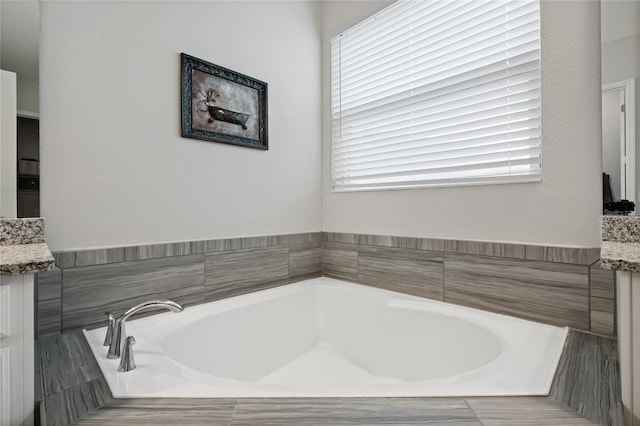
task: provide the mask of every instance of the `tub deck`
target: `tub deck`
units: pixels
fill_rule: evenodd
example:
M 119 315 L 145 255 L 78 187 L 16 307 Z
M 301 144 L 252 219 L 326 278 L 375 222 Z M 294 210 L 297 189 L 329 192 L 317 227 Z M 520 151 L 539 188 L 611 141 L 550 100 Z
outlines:
M 615 359 L 615 346 L 612 340 L 571 330 L 550 397 L 429 398 L 288 398 L 264 399 L 113 399 L 88 345 L 81 331 L 47 338 L 38 342 L 37 349 L 38 383 L 36 400 L 41 401 L 41 424 L 116 424 L 120 425 L 135 424 L 172 425 L 196 424 L 253 425 L 269 424 L 288 425 L 313 424 L 445 424 L 454 426 L 469 425 L 591 425 L 595 424 L 620 425 L 618 414 L 619 392 L 615 391 L 618 380 Z M 583 408 L 582 415 L 560 402 L 570 403 Z M 602 389 L 602 395 L 583 390 Z

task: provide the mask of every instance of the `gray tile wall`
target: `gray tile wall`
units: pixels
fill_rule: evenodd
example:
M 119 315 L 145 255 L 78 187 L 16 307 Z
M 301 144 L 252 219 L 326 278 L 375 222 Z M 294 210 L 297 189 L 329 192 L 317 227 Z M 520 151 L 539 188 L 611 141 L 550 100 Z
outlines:
M 62 326 L 64 331 L 86 327 L 100 327 L 106 325 L 105 311 L 120 313 L 135 305 L 145 301 L 160 298 L 170 299 L 184 305 L 192 305 L 204 302 L 204 255 L 191 255 L 98 265 L 64 269 L 62 297 Z
M 52 270 L 37 274 L 37 301 L 38 305 L 36 327 L 36 335 L 43 337 L 61 334 L 62 320 L 62 270 L 56 267 Z
M 441 252 L 372 246 L 365 245 L 358 248 L 358 282 L 365 283 L 372 286 L 438 300 L 443 300 L 443 257 Z
M 589 330 L 589 285 L 588 266 L 546 262 L 538 262 L 470 255 L 445 254 L 445 301 L 453 303 L 562 326 L 568 326 L 584 330 Z
M 590 272 L 591 292 L 590 296 L 591 318 L 591 330 L 596 333 L 607 335 L 615 335 L 615 271 L 602 269 L 600 267 L 600 261 L 590 267 Z
M 235 295 L 264 289 L 288 283 L 289 271 L 288 262 L 289 252 L 287 247 L 276 246 L 256 249 L 227 251 L 207 254 L 206 259 L 205 288 L 205 302 L 231 297 Z
M 323 274 L 326 276 L 349 281 L 358 281 L 358 254 L 357 245 L 351 243 L 329 242 L 325 242 L 323 246 Z
M 149 245 L 54 253 L 57 265 L 55 270 L 38 275 L 38 333 L 40 338 L 76 329 L 100 327 L 106 325 L 105 312 L 111 311 L 118 315 L 137 303 L 158 298 L 172 299 L 186 306 L 246 293 L 322 275 L 322 234 L 308 233 Z
M 623 425 L 617 341 L 613 339 L 580 332 L 570 331 L 558 367 L 550 392 L 549 397 L 577 411 L 581 415 L 602 425 L 610 425 L 614 426 Z
M 105 311 L 120 312 L 140 301 L 152 298 L 173 298 L 180 302 L 192 304 L 233 296 L 322 275 L 420 296 L 607 335 L 614 334 L 615 301 L 613 275 L 599 268 L 597 264 L 599 249 L 566 248 L 483 242 L 325 232 L 237 238 L 53 253 L 59 269 L 40 276 L 39 331 L 41 337 L 80 327 L 103 326 Z
M 374 286 L 533 320 L 608 335 L 613 335 L 614 301 L 612 275 L 597 267 L 599 248 L 577 248 L 467 241 L 324 232 L 323 275 Z

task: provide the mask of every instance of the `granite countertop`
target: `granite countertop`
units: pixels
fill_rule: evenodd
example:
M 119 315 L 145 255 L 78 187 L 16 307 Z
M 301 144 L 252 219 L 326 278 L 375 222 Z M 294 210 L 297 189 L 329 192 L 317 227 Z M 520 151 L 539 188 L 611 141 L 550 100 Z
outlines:
M 602 216 L 602 223 L 601 264 L 601 268 L 622 271 L 640 272 L 640 216 Z
M 601 267 L 604 269 L 610 269 L 614 270 L 640 272 L 640 243 L 631 243 L 619 242 L 603 241 L 601 247 Z
M 41 272 L 52 269 L 54 264 L 53 257 L 45 243 L 35 243 L 31 244 L 25 244 L 0 246 L 0 275 L 17 275 Z
M 19 275 L 40 272 L 52 269 L 54 265 L 54 259 L 44 241 L 44 220 L 40 218 L 30 218 L 26 219 L 14 218 L 12 219 L 0 219 L 0 275 Z

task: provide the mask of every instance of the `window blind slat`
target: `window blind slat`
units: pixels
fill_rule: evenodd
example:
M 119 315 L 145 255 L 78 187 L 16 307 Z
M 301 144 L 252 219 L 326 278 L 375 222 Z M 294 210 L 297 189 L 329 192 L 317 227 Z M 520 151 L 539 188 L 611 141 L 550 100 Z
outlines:
M 372 33 L 364 40 L 350 40 L 350 37 L 345 37 L 345 44 L 347 48 L 351 47 L 350 43 L 357 44 L 359 48 L 351 50 L 344 56 L 347 61 L 355 57 L 370 57 L 372 52 L 378 53 L 386 49 L 395 50 L 400 46 L 404 46 L 409 37 L 415 44 L 427 39 L 434 48 L 439 48 L 435 43 L 450 39 L 451 35 L 477 30 L 479 23 L 484 31 L 500 22 L 504 25 L 507 14 L 511 23 L 515 23 L 522 16 L 535 9 L 534 4 L 522 3 L 519 7 L 509 10 L 498 2 L 471 2 L 457 1 L 448 8 L 441 8 L 442 14 L 436 14 L 429 16 L 420 15 L 419 11 L 413 14 L 406 15 L 403 25 L 407 26 L 407 31 L 397 31 L 397 26 L 387 32 L 383 31 Z M 447 15 L 443 20 L 442 13 Z
M 473 29 L 468 29 L 465 33 L 451 34 L 444 34 L 436 40 L 430 34 L 426 34 L 422 37 L 407 33 L 406 39 L 399 40 L 395 43 L 376 46 L 377 51 L 375 56 L 366 51 L 358 50 L 351 54 L 342 56 L 345 71 L 355 78 L 360 74 L 369 70 L 374 67 L 380 72 L 390 68 L 403 67 L 413 59 L 416 59 L 416 53 L 433 56 L 434 59 L 443 55 L 451 54 L 456 55 L 456 51 L 475 45 L 489 44 L 500 39 L 504 40 L 521 36 L 529 32 L 532 28 L 538 28 L 539 25 L 535 11 L 511 20 L 508 27 L 499 21 L 504 17 L 495 18 L 491 25 L 493 26 L 480 25 Z M 411 57 L 401 57 L 407 53 L 411 53 Z M 464 36 L 464 41 L 460 38 Z M 384 56 L 380 56 L 381 52 Z
M 456 76 L 465 76 L 469 72 L 485 66 L 492 66 L 498 69 L 505 70 L 509 69 L 510 59 L 502 50 L 488 52 L 488 56 L 480 58 L 461 58 L 440 63 L 435 63 L 430 67 L 433 74 L 425 76 L 413 70 L 404 71 L 411 74 L 411 78 L 404 82 L 411 87 L 417 87 Z M 403 86 L 402 81 L 398 81 L 394 84 L 382 79 L 375 78 L 375 84 L 367 87 L 361 86 L 357 88 L 343 88 L 343 94 L 346 108 L 348 107 L 398 93 L 406 90 L 406 86 Z M 511 50 L 514 54 L 535 52 L 534 46 L 535 40 L 523 45 L 514 46 Z M 384 90 L 379 89 L 384 86 Z M 377 86 L 378 91 L 374 90 Z
M 495 183 L 539 180 L 541 176 L 539 0 L 508 0 L 491 2 L 426 0 L 422 1 L 400 1 L 337 37 L 331 41 L 332 186 L 334 190 L 382 189 L 417 186 Z
M 435 76 L 436 80 L 431 81 L 427 79 L 415 81 L 412 85 L 406 86 L 400 90 L 386 90 L 379 88 L 377 97 L 370 97 L 375 91 L 369 93 L 370 98 L 363 102 L 361 98 L 359 103 L 354 102 L 350 105 L 341 107 L 350 112 L 356 112 L 373 108 L 396 101 L 406 99 L 412 96 L 433 96 L 434 92 L 442 96 L 457 91 L 462 88 L 480 85 L 484 82 L 504 81 L 511 76 L 517 76 L 518 72 L 533 71 L 539 75 L 539 53 L 534 51 L 509 60 L 511 66 L 507 67 L 504 60 L 481 68 L 447 78 L 443 75 Z
M 418 105 L 409 104 L 395 110 L 381 110 L 375 115 L 347 117 L 342 117 L 343 126 L 349 135 L 364 131 L 380 131 L 386 128 L 399 128 L 406 123 L 411 125 L 424 116 L 429 115 L 429 119 L 419 120 L 423 124 L 439 122 L 443 119 L 466 119 L 470 117 L 489 117 L 495 115 L 497 111 L 510 111 L 514 112 L 539 106 L 539 93 L 535 90 L 527 90 L 528 85 L 512 86 L 512 92 L 502 89 L 488 91 L 462 98 L 456 98 L 452 102 L 426 103 Z M 478 111 L 479 105 L 484 108 Z
M 407 178 L 407 176 L 423 176 L 451 173 L 463 174 L 468 171 L 475 171 L 498 168 L 525 166 L 531 166 L 534 161 L 530 158 L 511 159 L 506 157 L 500 158 L 493 156 L 486 156 L 483 158 L 478 157 L 476 162 L 456 163 L 444 161 L 439 163 L 424 164 L 422 168 L 412 168 L 399 166 L 392 170 L 368 171 L 370 172 L 363 171 L 350 173 L 350 176 L 343 178 L 347 180 L 368 179 L 377 178 L 375 179 L 393 178 L 402 180 Z
M 491 126 L 477 127 L 475 123 L 468 123 L 464 126 L 456 126 L 449 129 L 432 129 L 428 127 L 424 128 L 419 131 L 411 132 L 410 134 L 418 136 L 423 140 L 425 145 L 431 143 L 431 141 L 449 141 L 453 140 L 494 135 L 520 130 L 530 129 L 539 127 L 539 120 L 534 118 L 530 118 L 525 120 L 502 121 Z M 379 142 L 386 140 L 391 142 L 393 137 L 399 139 L 410 133 L 400 131 L 394 133 L 390 131 L 385 134 L 380 135 L 376 135 L 377 139 L 370 140 L 367 146 L 370 147 Z M 351 147 L 354 151 L 366 145 L 362 144 Z M 343 143 L 343 147 L 349 145 Z
M 442 160 L 446 159 L 455 160 L 459 160 L 466 157 L 471 157 L 480 154 L 486 153 L 489 148 L 493 154 L 500 156 L 499 154 L 510 154 L 513 152 L 535 149 L 538 145 L 532 146 L 530 141 L 525 140 L 520 142 L 511 141 L 494 144 L 460 148 L 456 150 L 420 153 L 418 152 L 398 154 L 391 156 L 378 153 L 377 157 L 361 158 L 361 162 L 336 163 L 335 167 L 337 171 L 354 172 L 365 170 L 369 170 L 375 167 L 391 167 L 399 165 L 413 165 L 430 160 Z
M 351 150 L 345 149 L 340 152 L 336 152 L 334 156 L 334 164 L 338 164 L 343 161 L 350 161 L 357 163 L 361 157 L 379 154 L 379 155 L 390 156 L 396 153 L 409 152 L 438 152 L 463 147 L 481 145 L 487 145 L 509 141 L 517 142 L 523 140 L 527 140 L 531 144 L 539 144 L 539 140 L 537 136 L 539 133 L 539 128 L 512 131 L 480 137 L 459 138 L 452 140 L 434 142 L 432 139 L 427 146 L 423 139 L 417 136 L 408 136 L 403 140 L 388 144 L 357 150 Z

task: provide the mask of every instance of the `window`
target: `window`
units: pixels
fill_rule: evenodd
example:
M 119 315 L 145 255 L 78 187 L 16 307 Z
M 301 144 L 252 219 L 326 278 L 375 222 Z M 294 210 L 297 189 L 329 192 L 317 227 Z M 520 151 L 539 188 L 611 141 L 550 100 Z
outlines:
M 540 34 L 538 0 L 446 1 L 437 0 L 415 1 L 401 0 L 331 40 L 332 184 L 333 191 L 340 191 L 541 181 L 540 109 Z

